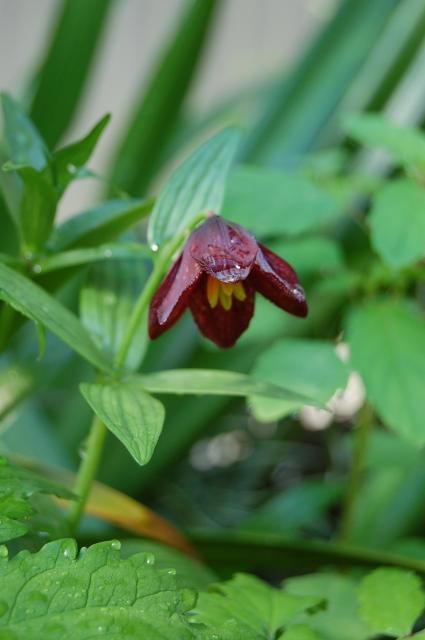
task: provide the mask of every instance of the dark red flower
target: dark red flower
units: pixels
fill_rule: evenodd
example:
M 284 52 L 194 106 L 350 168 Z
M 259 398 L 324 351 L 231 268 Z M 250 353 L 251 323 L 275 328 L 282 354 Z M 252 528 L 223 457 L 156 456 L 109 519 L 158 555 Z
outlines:
M 247 328 L 253 315 L 256 291 L 284 310 L 296 316 L 305 317 L 308 311 L 304 292 L 292 267 L 280 257 L 258 242 L 247 230 L 216 215 L 212 215 L 189 236 L 182 252 L 157 290 L 151 302 L 149 316 L 149 335 L 154 340 L 172 326 L 189 307 L 202 334 L 222 348 L 230 348 Z

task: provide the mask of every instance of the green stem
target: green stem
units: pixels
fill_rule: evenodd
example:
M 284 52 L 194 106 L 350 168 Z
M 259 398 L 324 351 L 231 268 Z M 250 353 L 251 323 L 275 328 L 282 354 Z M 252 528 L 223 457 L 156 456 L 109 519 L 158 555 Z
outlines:
M 361 486 L 365 458 L 372 419 L 372 411 L 370 406 L 366 403 L 359 412 L 358 421 L 354 433 L 354 445 L 352 465 L 348 477 L 347 484 L 340 527 L 339 538 L 340 542 L 349 540 L 352 524 L 354 512 Z
M 106 432 L 106 428 L 100 419 L 94 415 L 90 430 L 85 453 L 78 471 L 74 488 L 74 492 L 79 498 L 74 502 L 69 514 L 68 520 L 73 531 L 77 528 L 85 507 L 86 502 L 90 492 L 92 484 L 96 474 L 102 453 Z
M 125 362 L 135 334 L 143 320 L 152 296 L 157 288 L 170 261 L 185 239 L 189 230 L 195 227 L 200 221 L 205 219 L 205 213 L 195 219 L 189 228 L 179 235 L 171 242 L 165 246 L 158 256 L 157 260 L 148 280 L 135 305 L 126 330 L 114 361 L 114 366 L 120 374 L 125 366 Z M 96 475 L 102 452 L 106 433 L 106 428 L 96 415 L 90 428 L 85 455 L 78 471 L 74 492 L 78 497 L 69 514 L 69 520 L 72 530 L 76 529 L 82 516 L 91 487 Z

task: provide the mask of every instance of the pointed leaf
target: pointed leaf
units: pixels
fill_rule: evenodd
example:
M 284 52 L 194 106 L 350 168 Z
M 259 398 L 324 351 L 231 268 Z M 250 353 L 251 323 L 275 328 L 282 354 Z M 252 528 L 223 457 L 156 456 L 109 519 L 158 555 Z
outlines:
M 301 395 L 277 384 L 266 382 L 261 378 L 255 379 L 243 374 L 229 371 L 194 369 L 180 369 L 140 375 L 135 377 L 145 389 L 153 393 L 172 394 L 186 394 L 219 395 L 243 397 L 253 394 L 270 398 L 280 398 L 282 401 L 304 403 L 308 401 L 308 396 Z
M 173 173 L 166 184 L 156 203 L 149 222 L 148 239 L 151 246 L 159 246 L 164 242 L 184 230 L 196 216 L 203 212 L 212 211 L 220 213 L 224 192 L 227 174 L 238 144 L 240 135 L 236 129 L 229 128 L 218 133 L 193 152 Z
M 5 146 L 4 152 L 7 160 L 20 165 L 27 165 L 38 171 L 43 169 L 48 165 L 49 152 L 43 139 L 35 126 L 23 109 L 12 97 L 5 93 L 0 93 L 0 98 L 3 115 L 2 135 Z
M 105 371 L 110 371 L 111 367 L 105 355 L 95 345 L 82 325 L 74 315 L 56 299 L 52 297 L 40 287 L 0 262 L 0 297 L 18 311 L 35 322 L 39 322 L 43 325 L 75 351 L 99 369 Z
M 80 388 L 83 396 L 96 414 L 106 426 L 124 445 L 136 461 L 141 465 L 146 464 L 151 458 L 162 429 L 165 413 L 162 404 L 147 393 L 142 385 L 138 380 L 133 379 L 104 385 L 83 383 Z
M 385 424 L 396 432 L 418 446 L 425 444 L 425 428 L 423 418 L 425 414 L 425 395 L 423 391 L 423 381 L 425 377 L 425 327 L 422 316 L 409 303 L 392 300 L 380 300 L 367 303 L 357 308 L 349 315 L 347 325 L 347 335 L 352 354 L 352 365 L 361 375 L 365 384 L 368 398 Z

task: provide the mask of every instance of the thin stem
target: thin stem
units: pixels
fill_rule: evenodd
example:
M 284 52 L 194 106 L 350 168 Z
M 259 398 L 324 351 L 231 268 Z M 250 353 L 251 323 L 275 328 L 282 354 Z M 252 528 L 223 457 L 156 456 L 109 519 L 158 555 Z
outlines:
M 82 515 L 84 511 L 86 502 L 99 465 L 106 433 L 106 428 L 100 419 L 94 415 L 90 429 L 87 442 L 86 451 L 79 468 L 74 488 L 74 492 L 78 497 L 74 503 L 69 513 L 68 520 L 73 531 L 77 528 Z
M 356 505 L 363 475 L 365 458 L 372 419 L 372 411 L 370 406 L 366 403 L 359 412 L 358 421 L 354 433 L 354 445 L 352 465 L 348 477 L 347 484 L 340 527 L 339 538 L 340 541 L 347 541 L 350 536 L 354 512 Z

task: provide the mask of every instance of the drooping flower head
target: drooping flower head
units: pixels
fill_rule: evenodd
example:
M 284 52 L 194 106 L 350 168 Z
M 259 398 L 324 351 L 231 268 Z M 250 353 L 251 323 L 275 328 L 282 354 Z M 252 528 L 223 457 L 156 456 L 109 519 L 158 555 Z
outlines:
M 256 291 L 285 311 L 296 316 L 305 317 L 308 310 L 304 292 L 292 267 L 280 257 L 258 242 L 247 230 L 216 215 L 212 215 L 191 233 L 181 253 L 152 298 L 149 315 L 149 334 L 152 339 L 157 338 L 174 324 L 189 307 L 201 333 L 220 347 L 225 348 L 233 346 L 242 333 L 247 329 L 254 312 L 254 304 Z

